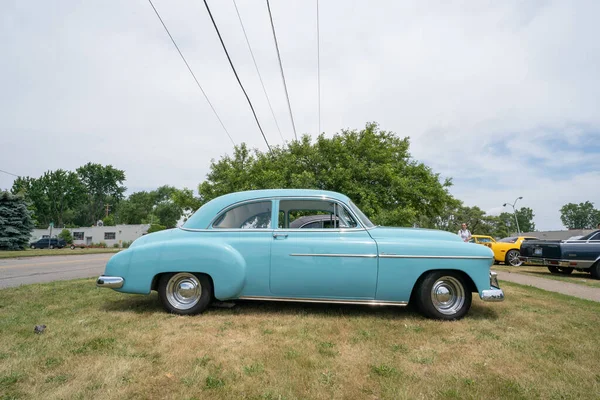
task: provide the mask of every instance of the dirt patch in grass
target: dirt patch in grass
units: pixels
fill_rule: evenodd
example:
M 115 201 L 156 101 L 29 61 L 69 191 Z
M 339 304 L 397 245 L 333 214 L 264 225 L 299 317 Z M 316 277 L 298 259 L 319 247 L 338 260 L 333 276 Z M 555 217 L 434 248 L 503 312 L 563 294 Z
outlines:
M 233 309 L 211 308 L 201 316 L 183 317 L 163 313 L 155 294 L 148 296 L 127 295 L 94 287 L 94 279 L 26 286 L 0 290 L 0 398 L 189 399 L 224 399 L 239 398 L 254 399 L 407 398 L 465 398 L 510 399 L 595 398 L 600 391 L 600 375 L 597 368 L 600 357 L 600 304 L 512 284 L 505 284 L 506 299 L 505 303 L 489 304 L 476 299 L 468 317 L 458 322 L 443 322 L 426 320 L 406 308 L 255 302 L 239 302 Z M 35 324 L 47 324 L 46 331 L 38 336 L 32 332 Z
M 13 258 L 21 258 L 43 256 L 54 256 L 79 255 L 109 253 L 115 253 L 121 250 L 117 248 L 104 248 L 76 249 L 72 250 L 69 248 L 65 248 L 61 249 L 28 249 L 20 251 L 0 251 L 0 259 Z
M 596 288 L 600 288 L 600 280 L 593 279 L 589 273 L 584 272 L 574 271 L 569 275 L 557 274 L 553 274 L 545 267 L 526 266 L 518 267 L 510 267 L 497 265 L 492 267 L 493 270 L 503 271 L 516 273 L 533 276 L 555 280 L 578 284 Z

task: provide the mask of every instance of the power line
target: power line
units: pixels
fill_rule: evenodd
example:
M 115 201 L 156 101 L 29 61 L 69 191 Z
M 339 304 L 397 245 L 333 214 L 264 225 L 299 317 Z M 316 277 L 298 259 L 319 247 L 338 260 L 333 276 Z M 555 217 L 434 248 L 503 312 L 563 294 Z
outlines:
M 317 33 L 317 62 L 318 84 L 318 128 L 319 126 L 318 134 L 321 134 L 321 94 L 320 71 L 320 41 L 319 18 L 319 0 L 316 0 L 316 11 Z
M 17 177 L 21 177 L 20 176 L 7 171 L 1 170 L 0 171 L 0 172 L 10 175 Z
M 169 31 L 162 19 L 159 13 L 152 2 L 152 0 L 148 0 L 153 9 L 161 23 L 171 40 L 185 64 L 191 75 L 204 96 L 221 125 L 227 135 L 234 146 L 235 146 L 235 143 L 228 131 L 225 127 L 222 121 L 208 97 L 199 82 L 195 75 L 181 51 Z
M 280 53 L 276 36 L 272 15 L 270 7 L 269 0 L 266 0 L 267 5 L 271 24 L 273 36 L 276 48 L 282 78 L 287 101 L 288 107 L 293 128 L 294 132 L 295 139 L 297 140 L 297 134 L 292 112 L 290 101 L 283 69 Z
M 245 90 L 237 73 L 224 43 L 219 30 L 213 17 L 208 4 L 206 0 L 204 0 L 204 3 L 218 36 L 226 55 L 230 65 L 239 84 L 246 98 L 254 116 L 256 122 L 266 144 L 271 153 L 271 148 L 269 144 L 261 126 L 258 119 L 253 106 Z
M 240 24 L 244 34 L 245 38 L 247 44 L 255 66 L 260 82 L 271 112 L 276 124 L 277 129 L 282 140 L 285 144 L 285 139 L 284 139 L 278 123 L 268 95 L 261 75 L 255 58 L 247 35 L 235 0 L 232 0 L 237 13 Z

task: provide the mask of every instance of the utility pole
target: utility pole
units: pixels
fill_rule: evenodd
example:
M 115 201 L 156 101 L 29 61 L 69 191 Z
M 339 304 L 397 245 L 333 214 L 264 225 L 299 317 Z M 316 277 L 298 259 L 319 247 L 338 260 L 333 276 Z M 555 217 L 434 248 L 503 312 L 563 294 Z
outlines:
M 107 204 L 105 205 L 106 209 L 106 217 L 108 217 L 109 212 L 109 208 L 111 205 L 109 204 Z
M 510 204 L 513 209 L 513 212 L 517 228 L 517 232 L 520 236 L 520 229 L 518 223 L 515 206 L 518 200 L 522 199 L 524 197 L 520 196 L 522 197 L 518 197 L 513 204 L 508 203 L 504 203 L 503 205 L 504 207 L 508 204 L 509 206 Z

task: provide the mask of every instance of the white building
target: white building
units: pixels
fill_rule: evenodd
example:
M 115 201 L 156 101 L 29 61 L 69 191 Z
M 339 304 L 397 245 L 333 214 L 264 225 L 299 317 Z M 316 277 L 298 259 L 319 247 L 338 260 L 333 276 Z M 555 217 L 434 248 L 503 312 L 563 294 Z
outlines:
M 104 242 L 108 247 L 112 247 L 117 243 L 120 247 L 123 242 L 130 242 L 140 237 L 147 232 L 150 226 L 149 224 L 141 224 L 139 225 L 98 226 L 74 228 L 65 228 L 72 233 L 74 244 L 80 244 L 89 245 Z M 32 232 L 32 242 L 46 236 L 50 235 L 50 228 L 45 229 L 34 229 Z M 56 237 L 64 228 L 52 228 L 52 237 Z

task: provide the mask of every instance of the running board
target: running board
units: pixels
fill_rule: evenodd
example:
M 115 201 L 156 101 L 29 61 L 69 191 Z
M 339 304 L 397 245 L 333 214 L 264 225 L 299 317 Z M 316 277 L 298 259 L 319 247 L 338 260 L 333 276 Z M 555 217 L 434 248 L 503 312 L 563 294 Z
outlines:
M 383 306 L 407 306 L 409 302 L 395 301 L 367 300 L 357 300 L 335 299 L 306 298 L 269 297 L 257 296 L 242 296 L 237 299 L 240 300 L 250 300 L 267 301 L 290 302 L 315 303 L 340 304 L 360 305 Z

